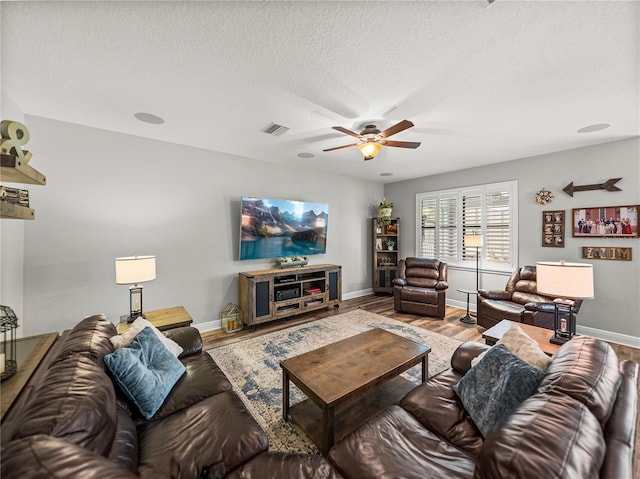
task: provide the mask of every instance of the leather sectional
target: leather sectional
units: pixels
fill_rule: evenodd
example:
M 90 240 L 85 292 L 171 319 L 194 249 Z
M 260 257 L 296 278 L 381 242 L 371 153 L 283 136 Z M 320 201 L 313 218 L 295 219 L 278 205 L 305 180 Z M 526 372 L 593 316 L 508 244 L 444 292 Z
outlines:
M 101 315 L 85 319 L 58 340 L 2 423 L 2 478 L 125 478 L 129 477 L 178 478 L 374 478 L 562 478 L 631 478 L 638 405 L 638 364 L 618 360 L 610 345 L 596 339 L 576 338 L 561 347 L 552 360 L 536 393 L 524 402 L 506 421 L 483 438 L 451 388 L 471 368 L 471 360 L 489 347 L 472 341 L 461 344 L 452 357 L 451 368 L 438 374 L 410 392 L 398 405 L 388 407 L 334 446 L 326 459 L 318 455 L 269 452 L 267 437 L 235 393 L 226 377 L 203 349 L 201 337 L 195 328 L 178 328 L 165 333 L 185 350 L 179 357 L 187 371 L 155 416 L 144 421 L 113 385 L 102 358 L 114 349 L 108 338 L 116 334 L 115 327 Z

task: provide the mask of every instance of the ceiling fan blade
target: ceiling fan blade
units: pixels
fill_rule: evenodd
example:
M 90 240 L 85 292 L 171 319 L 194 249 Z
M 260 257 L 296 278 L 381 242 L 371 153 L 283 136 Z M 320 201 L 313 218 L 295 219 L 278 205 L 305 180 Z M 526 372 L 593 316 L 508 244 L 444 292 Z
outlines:
M 384 144 L 387 146 L 395 147 L 410 148 L 414 149 L 418 148 L 421 144 L 421 142 L 415 142 L 395 141 L 389 140 Z
M 412 122 L 407 120 L 403 120 L 398 123 L 392 126 L 381 132 L 381 137 L 387 138 L 393 135 L 405 130 L 414 126 Z
M 340 149 L 356 146 L 358 143 L 351 143 L 353 144 L 349 144 L 331 148 L 322 150 L 325 152 L 327 152 Z
M 357 133 L 342 127 L 338 126 L 331 127 L 336 130 L 351 136 L 358 138 L 360 138 L 361 135 Z

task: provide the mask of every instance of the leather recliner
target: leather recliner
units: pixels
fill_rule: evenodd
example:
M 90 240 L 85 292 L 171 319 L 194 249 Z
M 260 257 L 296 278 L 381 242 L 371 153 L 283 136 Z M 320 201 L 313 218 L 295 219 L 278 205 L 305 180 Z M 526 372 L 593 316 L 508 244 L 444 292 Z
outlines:
M 555 305 L 553 303 L 554 298 L 538 294 L 537 289 L 535 266 L 523 266 L 515 271 L 508 280 L 504 290 L 489 290 L 479 289 L 477 297 L 477 324 L 488 329 L 505 319 L 553 330 L 554 326 Z M 577 314 L 583 301 L 576 299 L 573 313 Z
M 447 278 L 448 272 L 447 264 L 436 259 L 430 258 L 423 258 L 409 257 L 399 262 L 399 277 L 393 280 L 394 309 L 396 311 L 441 318 L 445 317 L 446 290 L 448 286 Z

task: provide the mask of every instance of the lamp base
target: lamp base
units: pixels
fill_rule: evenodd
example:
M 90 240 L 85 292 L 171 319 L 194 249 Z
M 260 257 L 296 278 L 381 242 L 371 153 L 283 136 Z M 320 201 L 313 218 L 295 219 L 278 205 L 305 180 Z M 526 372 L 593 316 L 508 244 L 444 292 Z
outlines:
M 130 314 L 127 319 L 127 322 L 130 323 L 134 322 L 138 317 L 143 317 L 141 318 L 146 319 L 146 316 L 141 312 L 134 312 Z
M 550 343 L 560 345 L 564 344 L 573 338 L 570 335 L 564 336 L 557 334 L 553 334 L 550 339 Z
M 466 324 L 476 324 L 476 320 L 472 316 L 468 315 L 465 316 L 460 318 L 459 321 Z

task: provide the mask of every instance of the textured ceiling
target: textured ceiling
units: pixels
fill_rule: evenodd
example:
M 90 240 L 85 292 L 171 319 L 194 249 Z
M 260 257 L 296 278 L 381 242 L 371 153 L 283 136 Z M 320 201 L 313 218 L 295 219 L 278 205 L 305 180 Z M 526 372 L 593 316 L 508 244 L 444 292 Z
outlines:
M 26 113 L 74 123 L 300 167 L 324 170 L 383 183 L 605 142 L 639 135 L 639 47 L 640 3 L 636 1 L 514 1 L 447 1 L 325 2 L 248 1 L 194 2 L 1 2 L 2 86 L 7 96 Z M 330 128 L 336 124 L 354 130 L 370 119 L 383 128 L 403 119 L 414 121 L 415 127 L 393 136 L 394 140 L 423 142 L 417 150 L 386 148 L 373 160 L 364 162 L 356 147 L 325 153 L 321 150 L 354 141 Z M 144 124 L 133 117 L 136 112 L 150 112 L 167 120 L 163 125 Z M 589 124 L 611 122 L 611 129 L 582 135 L 575 131 Z M 274 122 L 291 128 L 279 138 L 262 132 Z M 310 159 L 299 158 L 298 153 L 313 153 Z

